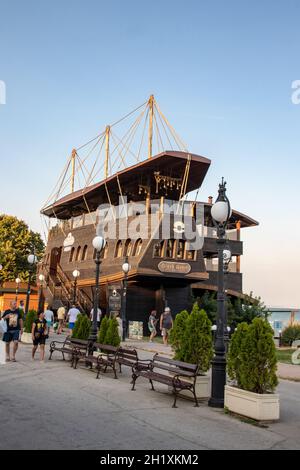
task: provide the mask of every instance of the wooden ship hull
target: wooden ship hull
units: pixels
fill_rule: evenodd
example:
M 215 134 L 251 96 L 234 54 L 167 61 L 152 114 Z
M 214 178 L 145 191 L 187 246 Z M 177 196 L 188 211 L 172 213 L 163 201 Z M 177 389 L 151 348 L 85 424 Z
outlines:
M 74 280 L 72 274 L 75 268 L 80 271 L 76 289 L 76 301 L 82 310 L 91 311 L 95 285 L 95 255 L 92 242 L 95 235 L 105 231 L 102 209 L 106 205 L 111 210 L 110 219 L 106 224 L 106 247 L 102 254 L 100 277 L 100 306 L 103 311 L 121 310 L 120 302 L 111 306 L 111 294 L 114 290 L 120 299 L 124 275 L 121 267 L 127 255 L 130 266 L 128 277 L 126 316 L 128 321 L 143 321 L 145 333 L 149 312 L 154 309 L 161 313 L 167 304 L 174 314 L 191 307 L 194 298 L 207 290 L 217 291 L 217 252 L 216 233 L 210 213 L 212 199 L 204 203 L 197 200 L 198 193 L 211 163 L 210 159 L 182 150 L 165 150 L 152 156 L 153 121 L 155 101 L 152 97 L 146 104 L 149 113 L 148 158 L 109 175 L 110 139 L 111 128 L 107 125 L 103 140 L 106 154 L 103 180 L 76 190 L 74 186 L 74 160 L 78 152 L 73 150 L 69 165 L 72 169 L 71 182 L 71 193 L 60 197 L 56 194 L 55 200 L 43 207 L 42 214 L 51 220 L 55 219 L 58 223 L 49 230 L 46 252 L 39 269 L 46 277 L 47 285 L 44 289 L 45 300 L 55 309 L 62 304 L 68 305 L 74 297 Z M 228 245 L 235 261 L 230 264 L 226 279 L 226 288 L 229 295 L 242 296 L 242 274 L 240 270 L 240 258 L 243 253 L 243 246 L 240 236 L 240 230 L 245 227 L 257 225 L 256 221 L 233 209 L 228 228 Z M 201 226 L 201 245 L 195 249 L 186 235 L 185 223 L 196 233 Z M 196 199 L 186 200 L 186 194 L 197 191 Z M 167 238 L 163 232 L 166 220 L 169 228 Z M 172 206 L 176 207 L 176 211 L 167 210 Z M 135 234 L 129 229 L 136 226 Z

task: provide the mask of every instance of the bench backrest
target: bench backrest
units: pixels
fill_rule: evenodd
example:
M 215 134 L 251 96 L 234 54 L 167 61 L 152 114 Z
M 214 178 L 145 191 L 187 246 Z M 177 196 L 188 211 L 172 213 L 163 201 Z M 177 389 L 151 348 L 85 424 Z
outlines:
M 117 353 L 119 348 L 109 345 L 98 343 L 94 343 L 94 347 L 101 350 L 102 351 L 109 354 L 115 354 Z
M 160 369 L 177 374 L 183 373 L 184 375 L 193 376 L 197 375 L 198 369 L 198 364 L 191 364 L 180 361 L 175 360 L 162 356 L 155 354 L 153 358 L 152 363 L 153 369 L 157 368 Z
M 137 351 L 134 349 L 119 347 L 118 350 L 118 359 L 123 360 L 134 363 L 137 362 L 138 358 Z
M 83 349 L 87 349 L 90 343 L 90 341 L 89 340 L 85 340 L 74 338 L 71 337 L 69 340 L 71 345 L 78 348 Z

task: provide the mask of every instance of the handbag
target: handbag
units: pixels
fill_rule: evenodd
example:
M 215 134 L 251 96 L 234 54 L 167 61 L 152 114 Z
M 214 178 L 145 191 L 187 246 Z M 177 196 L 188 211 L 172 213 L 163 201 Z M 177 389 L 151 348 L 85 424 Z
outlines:
M 0 330 L 4 333 L 8 332 L 7 331 L 7 323 L 5 319 L 1 319 L 0 322 Z

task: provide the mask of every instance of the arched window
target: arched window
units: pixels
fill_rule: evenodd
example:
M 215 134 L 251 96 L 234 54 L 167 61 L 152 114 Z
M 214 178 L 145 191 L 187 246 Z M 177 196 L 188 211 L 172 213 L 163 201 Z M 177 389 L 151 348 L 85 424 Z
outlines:
M 124 252 L 124 256 L 131 256 L 132 250 L 133 245 L 131 239 L 127 239 L 125 245 Z
M 122 247 L 122 242 L 120 239 L 117 243 L 115 253 L 115 257 L 119 258 L 120 257 L 122 256 L 123 246 Z
M 81 259 L 82 261 L 86 260 L 87 256 L 87 251 L 88 247 L 86 244 L 83 249 Z
M 162 242 L 157 242 L 154 246 L 153 256 L 156 257 L 163 257 L 163 254 L 164 240 L 160 241 Z
M 133 250 L 132 255 L 133 256 L 138 256 L 140 254 L 142 246 L 142 239 L 140 239 L 136 240 Z
M 174 256 L 174 250 L 175 240 L 173 239 L 168 239 L 166 243 L 166 252 L 165 256 L 168 258 L 173 258 Z
M 74 260 L 75 249 L 73 246 L 70 252 L 69 262 L 73 262 Z
M 81 246 L 78 246 L 77 250 L 76 255 L 75 261 L 78 261 L 80 258 Z
M 104 250 L 101 251 L 101 259 L 105 259 L 107 258 L 108 250 L 108 243 L 106 243 Z
M 197 251 L 195 250 L 187 250 L 186 253 L 186 260 L 193 261 L 195 261 L 197 256 Z
M 177 243 L 177 258 L 180 259 L 184 259 L 185 247 L 185 241 L 183 240 L 178 240 Z

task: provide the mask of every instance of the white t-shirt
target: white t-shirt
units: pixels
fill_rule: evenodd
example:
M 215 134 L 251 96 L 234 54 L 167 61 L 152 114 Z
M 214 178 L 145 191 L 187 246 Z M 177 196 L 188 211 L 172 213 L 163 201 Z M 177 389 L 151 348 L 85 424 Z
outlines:
M 100 322 L 101 317 L 102 313 L 100 308 L 98 308 L 97 311 L 97 322 Z M 93 307 L 90 313 L 90 319 L 93 320 L 93 314 L 94 310 Z
M 50 310 L 46 310 L 44 313 L 44 314 L 46 321 L 51 322 L 53 321 L 53 312 Z
M 71 308 L 68 313 L 69 321 L 69 323 L 75 323 L 78 315 L 80 314 L 80 312 L 77 308 L 73 307 L 75 308 Z

